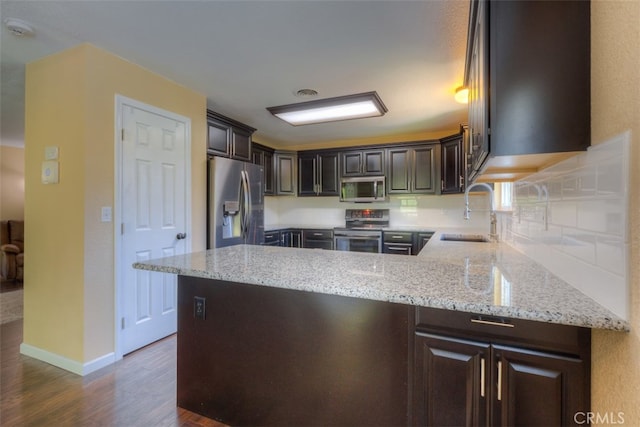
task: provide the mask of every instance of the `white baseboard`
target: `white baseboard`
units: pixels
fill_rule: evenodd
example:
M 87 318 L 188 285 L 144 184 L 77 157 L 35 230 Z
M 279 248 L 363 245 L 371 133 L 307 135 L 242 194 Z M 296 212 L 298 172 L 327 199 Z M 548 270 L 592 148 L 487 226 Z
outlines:
M 110 365 L 116 362 L 115 353 L 110 353 L 85 363 L 78 362 L 48 351 L 23 343 L 20 346 L 20 353 L 27 356 L 37 359 L 73 373 L 81 376 L 85 376 L 102 368 Z

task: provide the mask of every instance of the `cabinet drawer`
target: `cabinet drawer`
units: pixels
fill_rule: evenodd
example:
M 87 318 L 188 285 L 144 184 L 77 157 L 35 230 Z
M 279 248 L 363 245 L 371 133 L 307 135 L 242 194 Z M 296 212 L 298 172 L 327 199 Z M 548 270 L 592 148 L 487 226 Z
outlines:
M 582 355 L 586 349 L 590 349 L 591 333 L 590 329 L 581 327 L 518 319 L 481 314 L 423 307 L 416 307 L 416 331 L 443 333 L 453 336 L 513 345 L 517 344 L 527 348 L 559 352 L 574 355 Z
M 383 253 L 391 254 L 406 255 L 413 255 L 413 245 L 408 243 L 383 243 Z
M 307 240 L 309 239 L 314 240 L 332 240 L 333 238 L 333 231 L 331 230 L 303 230 L 304 239 Z
M 383 232 L 383 243 L 402 243 L 413 244 L 413 232 L 398 232 L 391 231 L 387 232 Z
M 280 232 L 276 231 L 274 232 L 265 232 L 264 235 L 264 244 L 267 245 L 271 245 L 275 246 L 279 245 L 280 239 Z

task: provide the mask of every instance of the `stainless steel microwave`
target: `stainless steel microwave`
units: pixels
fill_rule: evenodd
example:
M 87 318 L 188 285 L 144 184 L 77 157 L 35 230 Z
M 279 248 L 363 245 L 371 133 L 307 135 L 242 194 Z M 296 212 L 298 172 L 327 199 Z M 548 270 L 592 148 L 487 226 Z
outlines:
M 357 177 L 341 178 L 340 201 L 345 202 L 386 202 L 385 177 L 383 176 L 368 176 L 364 177 Z

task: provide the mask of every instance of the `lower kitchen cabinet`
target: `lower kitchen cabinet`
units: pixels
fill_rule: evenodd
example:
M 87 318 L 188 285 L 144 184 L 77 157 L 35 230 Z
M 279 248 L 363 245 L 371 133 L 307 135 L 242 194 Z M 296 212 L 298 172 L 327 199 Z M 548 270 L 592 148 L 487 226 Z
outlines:
M 264 236 L 264 241 L 263 245 L 270 246 L 280 246 L 280 231 L 265 231 Z
M 333 234 L 333 230 L 321 229 L 305 229 L 302 231 L 303 241 L 303 245 L 302 247 L 306 248 L 319 249 L 332 250 L 334 249 Z
M 415 369 L 415 377 L 417 384 L 414 410 L 415 416 L 414 425 L 427 426 L 487 426 L 487 384 L 486 365 L 491 345 L 443 337 L 417 333 L 415 339 L 416 358 Z
M 302 248 L 302 230 L 283 230 L 280 234 L 280 246 L 285 247 Z
M 523 425 L 556 426 L 576 425 L 575 414 L 589 412 L 590 396 L 590 331 L 581 328 L 527 321 L 490 318 L 464 313 L 422 308 L 417 310 L 418 327 L 415 336 L 414 394 L 413 403 L 413 425 L 428 426 L 458 425 L 475 426 L 518 426 Z
M 396 232 L 392 231 L 386 232 L 383 232 L 383 253 L 405 255 L 415 255 L 414 248 L 414 233 L 410 232 Z

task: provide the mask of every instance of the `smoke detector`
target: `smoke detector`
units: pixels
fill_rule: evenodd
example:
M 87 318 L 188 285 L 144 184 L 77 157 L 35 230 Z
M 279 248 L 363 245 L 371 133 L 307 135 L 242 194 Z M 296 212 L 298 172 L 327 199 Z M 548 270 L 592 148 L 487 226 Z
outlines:
M 6 27 L 13 35 L 18 37 L 31 36 L 34 34 L 34 30 L 31 25 L 19 19 L 13 18 L 8 18 L 4 20 L 4 22 Z

